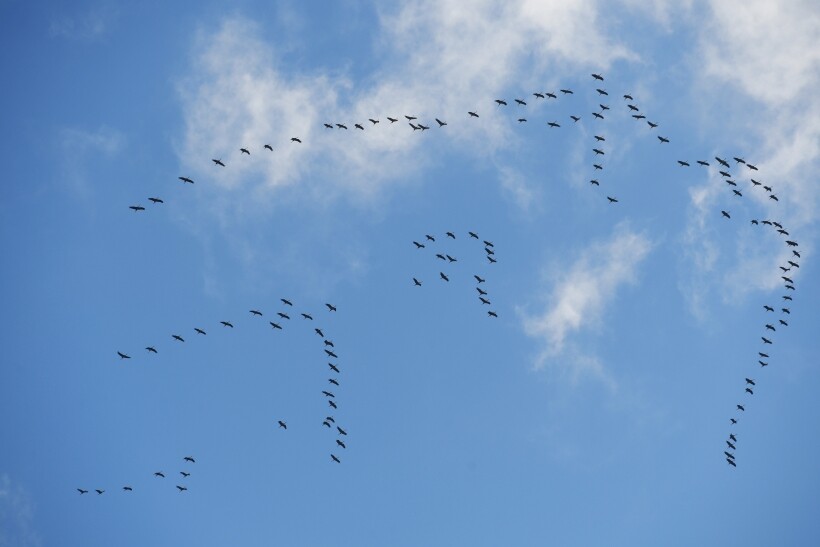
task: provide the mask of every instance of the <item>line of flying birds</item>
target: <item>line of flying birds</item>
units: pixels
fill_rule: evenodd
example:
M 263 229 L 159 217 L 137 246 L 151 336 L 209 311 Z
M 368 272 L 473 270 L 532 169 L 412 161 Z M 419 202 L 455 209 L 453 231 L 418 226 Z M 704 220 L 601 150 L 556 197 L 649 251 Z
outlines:
M 154 477 L 165 479 L 167 475 L 162 471 L 157 471 L 153 473 Z M 123 492 L 133 492 L 133 487 L 131 484 L 120 487 Z M 195 463 L 195 459 L 191 456 L 185 456 L 183 459 L 184 462 L 192 464 Z M 184 481 L 186 479 L 192 474 L 187 471 L 178 471 Z M 176 488 L 180 493 L 188 490 L 188 487 L 177 483 Z M 97 488 L 93 490 L 99 495 L 102 495 L 107 491 L 103 488 Z M 81 488 L 76 488 L 80 495 L 89 493 L 89 490 Z

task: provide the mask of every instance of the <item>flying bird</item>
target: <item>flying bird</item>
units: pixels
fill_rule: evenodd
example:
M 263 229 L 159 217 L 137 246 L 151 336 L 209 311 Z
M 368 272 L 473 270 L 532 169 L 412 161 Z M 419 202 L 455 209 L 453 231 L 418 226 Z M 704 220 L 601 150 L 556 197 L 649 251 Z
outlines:
M 97 495 L 102 495 L 105 491 L 106 490 L 99 489 L 95 489 L 95 491 L 99 494 Z
M 413 277 L 413 281 L 415 286 L 422 286 L 422 284 L 417 278 Z
M 277 323 L 273 322 L 274 321 L 269 321 L 269 324 L 273 327 L 271 328 L 276 329 L 283 330 L 282 326 Z
M 249 310 L 250 313 L 257 316 L 261 316 L 263 315 L 262 312 L 261 312 L 257 310 Z
M 203 330 L 199 328 L 194 328 L 194 329 L 197 333 L 202 335 L 206 335 L 206 332 Z
M 340 463 L 340 461 L 338 457 L 331 453 L 330 455 L 334 462 L 335 461 L 336 463 Z
M 240 148 L 240 152 L 246 154 L 246 155 L 250 155 L 250 153 L 248 149 L 244 148 Z
M 136 212 L 143 211 L 146 209 L 144 207 L 140 206 L 130 206 L 128 207 Z
M 449 282 L 449 278 L 442 272 L 440 272 L 440 277 L 445 281 Z
M 474 277 L 477 281 L 478 284 L 485 282 L 485 279 L 483 279 L 477 275 L 474 275 Z
M 78 491 L 81 495 L 84 494 L 88 493 L 88 490 L 82 490 L 84 489 L 77 488 Z
M 347 436 L 347 432 L 343 429 L 341 427 L 337 426 L 337 429 L 340 435 L 342 435 Z
M 394 118 L 388 117 L 387 118 L 391 123 L 391 124 L 396 122 L 399 120 Z
M 151 346 L 144 348 L 148 351 L 152 353 L 158 353 L 156 349 L 153 347 Z
M 334 306 L 328 303 L 325 303 L 325 305 L 328 309 L 328 311 L 333 312 L 337 311 L 337 308 Z
M 658 127 L 658 124 L 652 122 L 647 120 L 647 124 L 653 129 Z
M 283 421 L 282 420 L 278 420 L 279 429 L 280 428 L 287 429 L 287 424 Z
M 439 127 L 442 127 L 447 125 L 447 123 L 437 118 L 435 118 L 435 121 L 438 123 Z
M 225 167 L 225 164 L 219 159 L 212 159 L 212 162 L 216 165 L 220 166 Z
M 181 342 L 184 342 L 184 339 L 180 336 L 175 334 L 171 336 L 173 337 L 172 338 Z
M 341 440 L 337 439 L 336 441 L 337 445 L 341 446 L 342 448 L 346 449 L 346 446 Z
M 280 301 L 284 304 L 292 307 L 293 306 L 292 302 L 286 299 L 282 298 L 280 298 Z
M 663 137 L 658 135 L 657 138 L 659 139 L 660 143 L 669 143 L 669 140 Z
M 187 487 L 182 486 L 178 485 L 176 485 L 176 488 L 181 492 L 189 490 L 187 488 Z
M 324 338 L 324 335 L 322 330 L 318 328 L 315 328 L 314 330 L 316 333 L 317 334 L 323 338 Z
M 723 210 L 721 212 L 723 216 L 730 219 L 731 217 L 729 213 L 727 211 Z
M 496 102 L 498 106 L 504 105 L 505 107 L 507 104 L 507 102 L 501 99 L 496 99 L 495 102 Z
M 161 472 L 155 472 L 153 475 L 158 477 L 165 478 L 165 475 Z
M 277 314 L 280 318 L 290 320 L 290 317 L 286 314 L 281 312 L 277 312 Z
M 183 471 L 178 472 L 185 478 L 189 477 L 190 475 L 191 474 Z
M 596 91 L 601 95 L 608 96 L 608 94 L 605 90 L 598 88 L 596 88 Z
M 607 196 L 607 200 L 608 199 L 610 203 L 617 203 L 618 201 L 617 199 L 609 196 Z
M 149 197 L 148 200 L 155 204 L 163 204 L 164 202 L 162 199 L 153 197 Z
M 272 152 L 273 150 L 272 146 L 270 144 L 266 144 L 265 143 L 264 148 Z M 325 124 L 326 126 L 329 124 Z
M 118 351 L 117 353 L 121 359 L 129 359 L 132 358 L 128 355 Z
M 194 181 L 191 179 L 187 177 L 180 176 L 179 179 L 180 180 L 186 183 L 194 184 Z
M 475 233 L 470 231 L 469 233 L 468 231 L 469 236 L 476 239 L 479 239 L 478 235 Z
M 579 121 L 582 118 L 572 115 L 569 117 L 575 122 Z
M 568 89 L 560 89 L 560 93 L 561 92 L 565 94 L 573 94 L 573 91 Z
M 326 349 L 325 348 L 325 352 L 329 357 L 338 358 L 338 356 L 333 352 Z
M 468 112 L 469 116 L 479 118 L 479 115 L 477 113 L 473 112 Z
M 303 143 L 302 142 L 299 138 L 295 137 L 293 137 L 290 140 L 293 142 Z
M 682 160 L 677 160 L 680 165 L 683 166 L 689 167 L 691 165 L 687 162 Z
M 221 324 L 226 327 L 234 328 L 233 324 L 227 321 L 220 321 Z
M 593 73 L 594 74 L 591 74 L 592 77 L 597 80 L 603 81 L 604 79 L 601 75 Z
M 488 316 L 498 318 L 498 315 L 493 311 L 488 311 Z
M 186 461 L 191 463 L 195 463 L 195 459 L 193 457 L 187 456 L 183 458 L 185 462 Z

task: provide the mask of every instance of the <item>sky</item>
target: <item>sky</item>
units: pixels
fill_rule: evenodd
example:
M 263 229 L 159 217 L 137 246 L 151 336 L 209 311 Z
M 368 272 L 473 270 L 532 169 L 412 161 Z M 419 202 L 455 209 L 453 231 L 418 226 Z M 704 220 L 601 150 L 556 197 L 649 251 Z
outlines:
M 815 175 L 820 163 L 820 9 L 814 2 L 577 0 L 336 2 L 6 2 L 0 4 L 3 191 L 0 203 L 0 303 L 0 546 L 219 545 L 807 545 L 819 543 L 818 493 L 818 275 L 814 263 L 820 201 Z

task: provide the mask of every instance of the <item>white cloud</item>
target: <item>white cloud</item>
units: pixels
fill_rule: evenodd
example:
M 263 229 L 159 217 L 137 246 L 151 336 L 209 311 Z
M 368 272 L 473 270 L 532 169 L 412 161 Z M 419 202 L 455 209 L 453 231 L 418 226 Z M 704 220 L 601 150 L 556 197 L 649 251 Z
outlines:
M 584 376 L 592 376 L 614 386 L 614 382 L 598 358 L 580 351 L 570 343 L 572 335 L 599 323 L 609 303 L 614 299 L 619 288 L 636 280 L 638 266 L 651 250 L 651 243 L 645 235 L 631 231 L 623 224 L 617 227 L 613 236 L 608 241 L 594 243 L 581 252 L 573 264 L 556 276 L 549 291 L 548 303 L 544 309 L 534 315 L 525 315 L 523 319 L 524 330 L 530 336 L 541 340 L 543 347 L 535 362 L 536 368 L 542 368 L 550 362 L 565 367 L 574 382 Z
M 33 522 L 34 508 L 29 495 L 22 486 L 13 483 L 7 474 L 2 474 L 0 478 L 0 547 L 27 547 L 40 546 L 42 542 L 39 536 L 33 528 Z

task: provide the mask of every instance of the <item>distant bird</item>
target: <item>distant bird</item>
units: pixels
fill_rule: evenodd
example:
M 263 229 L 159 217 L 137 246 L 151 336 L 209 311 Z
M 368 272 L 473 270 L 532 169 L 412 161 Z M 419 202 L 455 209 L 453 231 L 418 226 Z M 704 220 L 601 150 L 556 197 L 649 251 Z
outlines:
M 435 121 L 438 123 L 439 127 L 442 127 L 447 125 L 447 123 L 437 118 L 435 118 Z
M 337 409 L 337 406 L 335 402 L 331 400 L 328 400 L 329 406 L 330 406 L 335 409 Z
M 337 429 L 340 435 L 342 435 L 347 436 L 347 432 L 343 429 L 341 427 L 337 426 Z
M 560 124 L 559 124 L 555 122 L 551 121 L 552 122 L 548 122 L 548 126 L 558 128 L 560 128 Z
M 146 209 L 144 207 L 140 206 L 130 206 L 128 207 L 136 212 L 143 211 Z
M 295 137 L 293 137 L 290 140 L 293 142 L 303 143 L 302 142 L 299 138 Z
M 273 322 L 274 321 L 269 321 L 269 324 L 273 327 L 271 328 L 276 329 L 283 330 L 282 326 L 277 323 Z
M 765 345 L 766 344 L 772 344 L 772 341 L 764 337 L 761 337 Z
M 691 165 L 687 162 L 682 160 L 677 160 L 680 165 L 683 166 L 689 167 Z
M 329 357 L 338 358 L 338 357 L 334 352 L 324 349 L 325 352 Z
M 282 420 L 278 420 L 279 429 L 280 428 L 287 429 L 287 424 L 283 421 Z
M 627 104 L 628 108 L 632 111 L 634 111 L 636 112 L 640 110 L 635 106 L 631 104 Z
M 490 301 L 480 296 L 479 298 L 483 304 L 485 304 L 490 305 L 491 303 Z
M 605 90 L 598 88 L 596 88 L 596 90 L 599 94 L 604 96 L 608 96 L 608 94 Z
M 729 441 L 725 441 L 728 446 L 733 450 L 736 450 L 736 448 L 734 444 L 733 444 Z
M 270 144 L 266 144 L 265 143 L 264 148 L 272 152 L 273 150 L 272 146 Z M 326 126 L 328 125 L 326 124 L 325 124 Z
M 748 392 L 748 393 L 753 395 L 753 390 L 750 388 L 746 388 L 745 391 Z
M 637 120 L 645 119 L 646 117 L 645 115 L 641 114 L 636 114 L 638 115 L 633 114 L 632 117 Z
M 416 116 L 412 116 L 406 115 L 404 116 L 408 121 L 412 121 L 417 119 L 417 117 Z
M 495 102 L 496 102 L 498 106 L 504 105 L 505 107 L 507 104 L 507 102 L 501 99 L 496 99 Z
M 458 260 L 454 258 L 448 254 L 445 254 L 446 259 L 451 263 L 456 261 Z
M 340 461 L 338 457 L 331 453 L 330 455 L 334 462 L 335 461 L 336 463 L 340 463 Z
M 413 242 L 413 243 L 418 249 L 425 248 L 425 245 L 421 243 L 414 241 Z
M 250 155 L 250 153 L 248 149 L 244 148 L 240 148 L 240 152 L 246 154 L 246 155 Z
M 475 233 L 470 231 L 469 233 L 468 231 L 469 236 L 476 239 L 479 239 L 478 235 Z
M 176 488 L 181 492 L 189 490 L 188 489 L 188 488 L 183 486 L 177 485 L 176 484 Z
M 604 116 L 599 113 L 595 112 L 592 112 L 592 114 L 595 118 L 600 119 L 604 119 Z
M 649 128 L 657 128 L 658 126 L 658 124 L 652 122 L 647 120 L 647 124 L 651 127 Z
M 415 286 L 422 286 L 422 284 L 417 278 L 413 277 L 413 281 Z
M 773 312 L 774 310 L 773 308 L 767 305 L 764 305 L 764 309 L 769 312 Z
M 595 148 L 593 148 L 593 153 L 594 151 L 596 155 L 605 155 L 605 151 L 604 153 L 602 150 Z
M 604 79 L 601 75 L 593 73 L 594 74 L 591 74 L 592 77 L 597 80 L 603 81 Z
M 760 357 L 769 358 L 769 355 L 764 353 L 759 352 L 759 355 Z
M 474 275 L 474 277 L 477 281 L 478 284 L 485 282 L 485 279 L 483 279 L 477 275 Z
M 546 97 L 541 93 L 536 92 L 532 94 L 537 98 L 539 98 L 543 99 Z
M 161 472 L 155 472 L 154 475 L 155 476 L 163 478 L 165 478 L 165 475 Z
M 488 311 L 488 316 L 498 318 L 498 315 L 493 311 Z
M 186 183 L 194 184 L 194 181 L 191 179 L 187 177 L 184 177 L 180 176 L 179 179 L 180 180 Z
M 178 472 L 185 478 L 189 477 L 190 475 L 191 474 L 183 471 Z
M 477 113 L 473 112 L 468 112 L 468 113 L 470 117 L 474 117 L 478 118 L 480 116 Z
M 324 335 L 322 330 L 318 328 L 315 328 L 314 331 L 320 336 L 324 338 Z
M 330 428 L 331 426 L 329 422 L 325 420 L 325 421 L 322 422 L 322 426 L 323 425 L 327 427 Z
M 121 359 L 129 359 L 132 358 L 128 355 L 118 351 L 117 353 Z
M 337 373 L 340 373 L 340 371 L 338 368 L 338 367 L 331 363 L 328 363 L 330 369 Z
M 731 423 L 733 424 L 737 424 L 737 420 L 733 418 L 730 418 Z
M 747 167 L 751 170 L 753 170 L 757 171 L 759 169 L 754 165 L 746 163 Z
M 337 311 L 337 308 L 334 306 L 328 303 L 325 303 L 325 305 L 328 309 L 328 311 L 333 312 Z
M 95 490 L 98 495 L 102 495 L 105 491 L 106 490 L 99 489 L 95 489 Z
M 715 156 L 715 160 L 719 162 L 719 163 L 727 168 L 730 168 L 730 164 L 725 160 L 719 157 Z
M 391 123 L 391 124 L 396 122 L 399 120 L 394 118 L 388 117 L 387 118 Z
M 604 168 L 601 165 L 597 164 L 593 164 L 593 167 L 597 170 L 601 170 Z
M 203 330 L 199 328 L 194 328 L 194 329 L 197 333 L 202 335 L 206 335 L 206 332 Z
M 657 137 L 661 143 L 669 143 L 669 140 L 663 137 L 658 135 Z
M 548 92 L 545 94 L 547 98 L 557 99 L 557 97 L 554 93 Z
M 335 423 L 335 421 L 333 417 L 332 416 L 328 416 L 327 415 L 326 420 L 330 422 Z
M 289 315 L 286 314 L 281 312 L 277 312 L 277 314 L 280 318 L 290 320 L 290 319 Z
M 339 386 L 339 382 L 335 379 L 334 378 L 330 378 L 329 377 L 328 382 L 334 385 Z
M 449 282 L 449 278 L 442 272 L 440 272 L 440 277 L 445 281 Z
M 781 308 L 782 312 L 788 314 L 790 314 L 790 310 L 787 308 Z
M 193 457 L 187 456 L 183 458 L 185 462 L 186 461 L 191 463 L 195 463 L 195 459 Z
M 480 287 L 476 287 L 476 289 L 479 293 L 481 295 L 485 295 L 489 294 L 487 292 L 482 290 Z
M 568 89 L 560 89 L 560 93 L 561 92 L 565 94 L 573 94 L 573 91 Z
M 305 313 L 301 313 L 301 316 L 305 319 L 309 320 L 313 320 L 313 317 L 309 314 Z
M 742 410 L 740 411 L 745 411 L 745 408 L 741 405 L 737 404 L 739 405 L 736 405 L 737 409 Z
M 171 336 L 173 337 L 172 338 L 181 342 L 184 342 L 184 339 L 180 336 L 175 334 Z
M 332 124 L 324 123 L 324 127 L 328 128 L 333 129 L 333 125 Z
M 488 262 L 492 264 L 493 263 L 497 263 L 497 260 L 491 257 L 492 256 L 487 256 Z
M 220 166 L 225 167 L 225 164 L 219 159 L 212 159 L 212 162 L 216 165 Z
M 598 141 L 604 141 L 606 140 L 603 136 L 595 135 L 594 134 L 594 138 Z
M 155 204 L 163 204 L 164 202 L 162 199 L 153 197 L 149 197 L 148 200 Z
M 282 298 L 280 298 L 280 301 L 284 304 L 292 307 L 293 306 L 292 302 L 286 299 Z
M 788 323 L 785 321 L 781 319 L 779 319 L 779 323 L 784 326 L 788 326 Z
M 520 105 L 522 106 L 526 106 L 527 104 L 526 102 L 520 99 L 515 99 L 515 102 Z
M 771 199 L 775 201 L 779 201 L 779 200 L 776 195 L 772 194 L 769 197 L 769 199 Z
M 439 253 L 438 252 L 435 256 L 440 259 L 444 261 L 446 261 L 447 260 L 445 256 Z
M 736 157 L 733 157 L 734 160 L 738 163 L 746 163 L 744 159 Z
M 569 117 L 575 122 L 579 121 L 582 118 L 572 115 Z
M 326 397 L 335 398 L 335 395 L 331 392 L 323 390 L 322 393 L 322 394 L 326 396 Z
M 374 123 L 374 125 L 379 123 L 379 120 L 375 120 L 371 118 L 369 118 L 369 120 L 373 125 Z
M 703 166 L 707 166 L 707 168 L 710 164 L 708 162 L 701 160 L 697 160 L 697 163 Z
M 336 441 L 337 445 L 341 446 L 342 448 L 346 449 L 346 446 L 341 440 L 337 439 Z
M 261 312 L 257 310 L 249 310 L 250 313 L 257 316 L 261 316 L 263 315 L 262 312 Z
M 598 180 L 594 179 L 590 179 L 590 181 L 589 181 L 591 184 L 599 186 L 600 185 Z
M 728 458 L 734 459 L 734 455 L 731 453 L 724 451 L 724 453 L 727 457 Z
M 327 339 L 323 341 L 323 342 L 325 346 L 334 347 L 334 345 L 332 341 Z
M 158 353 L 156 349 L 153 347 L 151 346 L 144 348 L 148 351 L 152 353 Z
M 763 367 L 768 366 L 768 363 L 764 362 L 761 360 L 758 361 L 762 368 Z
M 453 239 L 457 239 L 456 238 L 454 234 L 455 233 L 450 232 L 446 232 L 446 235 L 451 238 Z
M 721 212 L 723 216 L 730 219 L 731 218 L 730 214 L 727 211 L 723 210 Z
M 364 130 L 364 128 L 361 124 L 357 123 L 353 126 L 361 130 Z
M 609 196 L 607 196 L 607 200 L 608 199 L 610 203 L 617 203 L 618 201 L 617 199 Z
M 223 326 L 233 328 L 235 327 L 230 322 L 226 321 L 222 321 L 220 322 Z
M 85 490 L 78 488 L 77 489 L 80 494 L 80 495 L 88 493 L 88 490 Z

